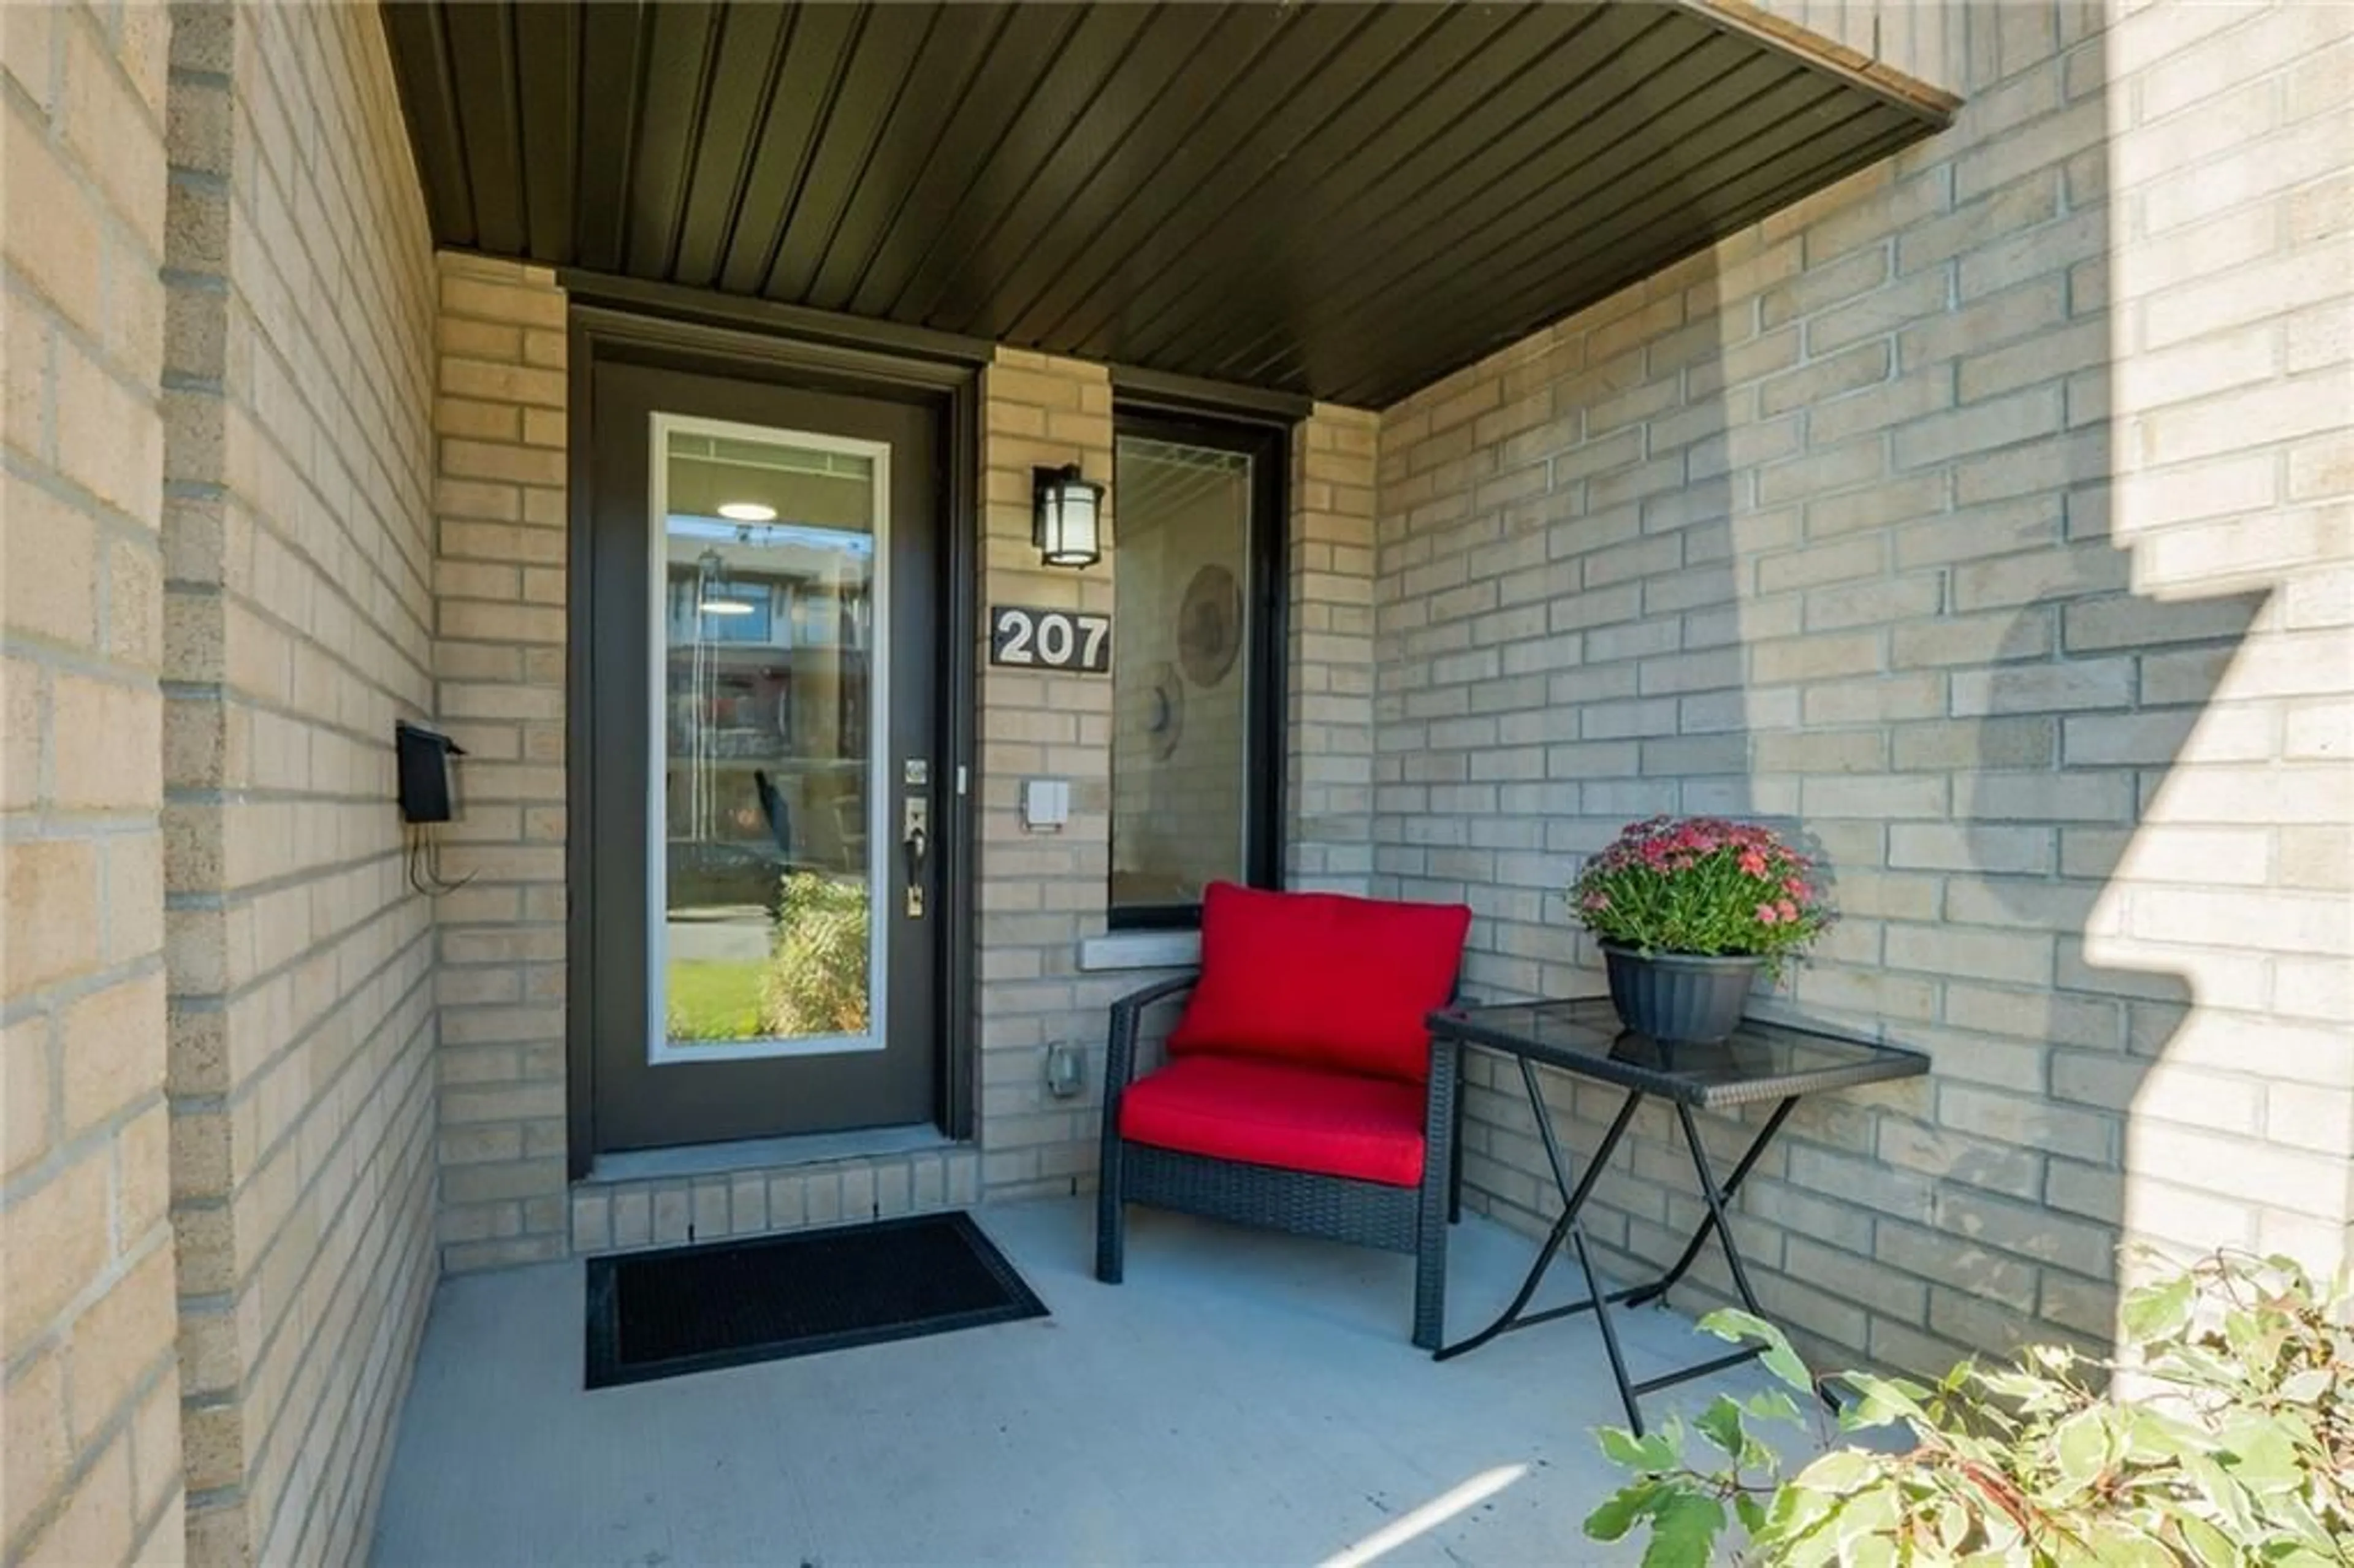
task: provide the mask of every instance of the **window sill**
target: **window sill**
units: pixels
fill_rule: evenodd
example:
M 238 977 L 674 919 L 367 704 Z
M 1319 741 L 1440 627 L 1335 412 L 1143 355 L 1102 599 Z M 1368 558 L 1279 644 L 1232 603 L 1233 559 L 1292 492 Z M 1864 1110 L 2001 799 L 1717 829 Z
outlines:
M 1080 945 L 1079 968 L 1085 972 L 1180 969 L 1196 967 L 1200 960 L 1200 935 L 1197 930 L 1119 931 L 1086 938 Z

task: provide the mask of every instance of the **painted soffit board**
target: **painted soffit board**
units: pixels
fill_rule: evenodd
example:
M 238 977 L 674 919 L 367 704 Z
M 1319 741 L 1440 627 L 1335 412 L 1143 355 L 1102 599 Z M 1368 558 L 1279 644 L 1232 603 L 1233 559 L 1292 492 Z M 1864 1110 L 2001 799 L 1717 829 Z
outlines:
M 461 249 L 1041 349 L 1150 371 L 1380 407 L 1943 128 L 1956 101 L 1733 0 L 1581 5 L 812 5 L 387 0 L 382 10 L 437 242 Z

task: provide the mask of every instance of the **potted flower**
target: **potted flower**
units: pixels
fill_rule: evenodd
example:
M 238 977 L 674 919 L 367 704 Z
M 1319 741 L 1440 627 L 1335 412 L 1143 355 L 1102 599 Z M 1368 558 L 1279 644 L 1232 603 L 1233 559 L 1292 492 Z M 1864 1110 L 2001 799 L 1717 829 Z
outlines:
M 1612 1001 L 1627 1027 L 1660 1042 L 1721 1042 L 1739 1025 L 1753 979 L 1762 970 L 1772 974 L 1821 934 L 1831 916 L 1818 890 L 1812 863 L 1764 826 L 1711 818 L 1660 817 L 1628 825 L 1615 842 L 1584 866 L 1571 888 L 1572 906 L 1579 920 L 1602 941 Z

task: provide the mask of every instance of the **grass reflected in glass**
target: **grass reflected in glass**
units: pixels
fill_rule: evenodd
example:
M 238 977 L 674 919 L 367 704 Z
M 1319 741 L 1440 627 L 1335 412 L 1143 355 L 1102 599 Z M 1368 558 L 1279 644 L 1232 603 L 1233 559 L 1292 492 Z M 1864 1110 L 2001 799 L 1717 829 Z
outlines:
M 761 997 L 765 960 L 673 959 L 666 966 L 665 1029 L 673 1041 L 683 1044 L 742 1041 L 762 1037 Z

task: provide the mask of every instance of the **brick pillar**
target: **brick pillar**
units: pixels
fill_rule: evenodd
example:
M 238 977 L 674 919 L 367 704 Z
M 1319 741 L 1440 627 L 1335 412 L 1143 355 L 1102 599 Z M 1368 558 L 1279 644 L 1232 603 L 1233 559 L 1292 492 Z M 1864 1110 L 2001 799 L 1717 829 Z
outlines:
M 978 768 L 979 1102 L 983 1186 L 991 1197 L 1072 1192 L 1076 1177 L 1093 1169 L 1096 1100 L 1055 1101 L 1045 1096 L 1044 1047 L 1062 1039 L 1100 1046 L 1108 986 L 1077 975 L 1079 941 L 1104 929 L 1109 861 L 1110 683 L 1106 678 L 982 665 Z M 1080 571 L 1042 566 L 1032 542 L 1033 468 L 1078 462 L 1089 479 L 1108 482 L 1112 465 L 1111 388 L 1105 367 L 1003 348 L 983 374 L 982 604 L 1013 603 L 1107 613 L 1113 609 L 1112 559 L 1117 545 L 1117 494 L 1109 495 L 1111 546 L 1095 567 Z M 1065 778 L 1074 786 L 1070 821 L 1058 832 L 1033 834 L 1023 826 L 1018 807 L 1021 780 L 1039 774 Z
M 1286 652 L 1287 774 L 1284 835 L 1286 886 L 1365 894 L 1373 872 L 1374 471 L 1379 417 L 1370 412 L 1320 403 L 1293 430 L 1288 526 L 1288 622 Z
M 161 844 L 161 421 L 165 12 L 64 5 L 11 7 L 5 20 L 5 256 L 3 556 L 0 562 L 0 1338 L 1 1561 L 100 1564 L 177 1554 L 183 1493 L 166 1170 Z
M 445 253 L 440 260 L 435 581 L 437 706 L 443 725 L 462 747 L 462 820 L 453 825 L 447 874 L 472 880 L 439 902 L 441 1017 L 439 1242 L 451 1269 L 557 1257 L 566 1252 L 566 771 L 567 349 L 565 297 L 546 270 Z

